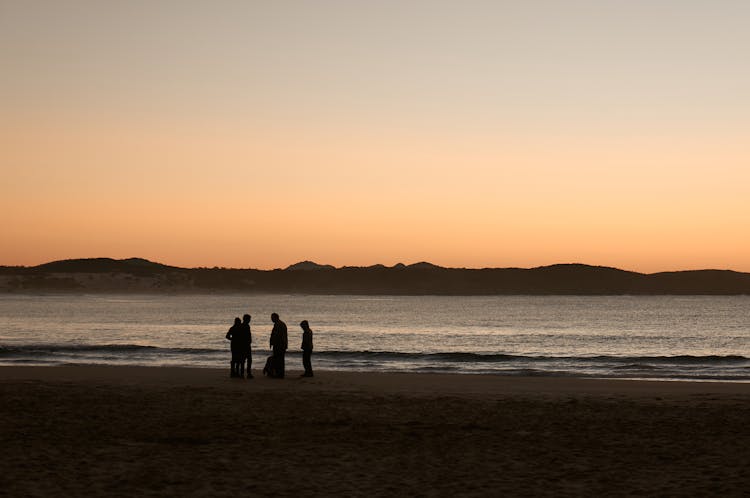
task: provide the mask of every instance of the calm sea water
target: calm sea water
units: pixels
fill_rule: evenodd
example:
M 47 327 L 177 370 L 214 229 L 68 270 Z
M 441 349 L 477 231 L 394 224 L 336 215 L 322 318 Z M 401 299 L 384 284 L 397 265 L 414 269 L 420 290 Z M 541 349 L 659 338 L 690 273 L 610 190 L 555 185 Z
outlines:
M 267 295 L 194 295 L 188 296 L 106 295 L 75 296 L 63 295 L 29 296 L 9 295 L 0 297 L 0 365 L 40 365 L 93 364 L 228 367 L 229 345 L 224 336 L 235 316 L 251 313 L 255 369 L 259 368 L 269 353 L 270 314 L 277 311 L 289 326 L 290 352 L 286 367 L 301 369 L 299 321 L 307 318 L 315 334 L 314 368 L 339 370 L 486 373 L 509 375 L 567 376 L 750 381 L 750 297 L 671 297 L 540 297 L 518 296 L 464 297 L 394 297 Z

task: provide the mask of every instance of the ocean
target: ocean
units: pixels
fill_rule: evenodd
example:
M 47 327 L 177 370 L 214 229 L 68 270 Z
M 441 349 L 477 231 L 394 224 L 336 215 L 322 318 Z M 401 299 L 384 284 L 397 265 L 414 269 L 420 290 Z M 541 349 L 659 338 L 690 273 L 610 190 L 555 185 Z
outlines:
M 491 296 L 469 297 L 413 296 L 202 295 L 7 295 L 0 297 L 0 365 L 70 365 L 93 364 L 208 367 L 229 368 L 229 344 L 224 337 L 235 316 L 252 314 L 253 360 L 256 374 L 269 354 L 268 342 L 271 328 L 270 313 L 277 312 L 289 327 L 288 369 L 301 369 L 301 320 L 308 320 L 314 333 L 313 369 L 361 371 L 478 373 L 517 376 L 563 376 L 636 379 L 750 381 L 750 296 L 605 296 Z

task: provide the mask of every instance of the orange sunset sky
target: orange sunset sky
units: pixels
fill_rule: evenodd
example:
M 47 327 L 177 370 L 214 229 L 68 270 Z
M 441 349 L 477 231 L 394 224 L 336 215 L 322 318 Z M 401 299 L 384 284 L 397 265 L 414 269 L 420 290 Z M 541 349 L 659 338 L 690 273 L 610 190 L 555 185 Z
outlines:
M 717 267 L 750 272 L 750 2 L 721 0 L 460 1 L 75 1 L 0 0 L 0 207 L 2 226 L 0 265 L 33 265 L 57 259 L 88 257 L 143 257 L 172 265 L 276 268 L 307 259 L 338 266 L 426 262 L 455 267 L 526 267 L 577 261 L 646 272 Z

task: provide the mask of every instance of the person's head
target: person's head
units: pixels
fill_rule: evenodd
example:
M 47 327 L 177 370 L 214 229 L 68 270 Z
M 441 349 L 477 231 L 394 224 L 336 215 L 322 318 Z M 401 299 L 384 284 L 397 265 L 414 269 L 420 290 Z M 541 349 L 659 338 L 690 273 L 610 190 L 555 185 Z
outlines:
M 243 317 L 243 323 L 250 323 L 251 319 L 251 315 L 247 314 L 244 314 Z
M 241 321 L 239 317 L 235 317 L 234 321 L 234 325 L 240 325 L 241 323 Z
M 309 324 L 307 320 L 302 320 L 304 321 L 300 322 L 300 327 L 304 330 L 308 330 L 309 328 Z
M 274 323 L 276 323 L 279 319 L 279 315 L 276 313 L 272 313 L 271 317 L 271 321 Z

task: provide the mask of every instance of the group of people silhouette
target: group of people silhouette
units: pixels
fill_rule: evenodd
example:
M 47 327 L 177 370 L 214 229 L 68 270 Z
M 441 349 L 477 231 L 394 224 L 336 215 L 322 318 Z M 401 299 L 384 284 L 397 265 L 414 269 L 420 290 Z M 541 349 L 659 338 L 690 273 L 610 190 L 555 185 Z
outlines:
M 245 378 L 245 364 L 247 364 L 247 378 L 252 380 L 252 336 L 250 324 L 252 315 L 245 314 L 242 319 L 236 317 L 232 326 L 226 334 L 226 339 L 230 341 L 231 347 L 230 378 Z M 285 356 L 288 346 L 287 326 L 279 317 L 278 313 L 272 313 L 271 318 L 273 327 L 270 338 L 270 346 L 272 350 L 272 354 L 267 360 L 263 370 L 263 374 L 273 378 L 285 378 Z M 303 364 L 304 370 L 303 377 L 313 377 L 311 362 L 311 356 L 313 348 L 313 334 L 307 320 L 303 320 L 300 324 L 302 331 L 302 341 L 301 348 L 303 352 Z

